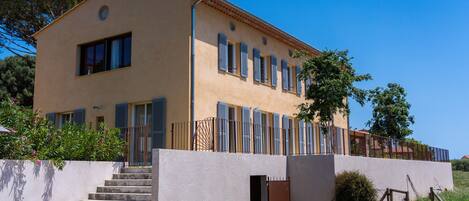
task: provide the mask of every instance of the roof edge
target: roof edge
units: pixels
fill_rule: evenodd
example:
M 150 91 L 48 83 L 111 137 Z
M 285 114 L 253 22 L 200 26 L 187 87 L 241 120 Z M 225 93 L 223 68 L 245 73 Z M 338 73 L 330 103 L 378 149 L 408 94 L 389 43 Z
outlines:
M 294 47 L 308 52 L 314 55 L 320 54 L 321 51 L 302 41 L 269 23 L 256 16 L 241 8 L 225 0 L 203 0 L 203 3 L 229 16 L 234 18 L 239 21 L 244 23 L 270 36 L 288 44 Z
M 84 0 L 74 6 L 70 9 L 64 13 L 60 16 L 55 19 L 51 22 L 33 34 L 31 36 L 36 39 L 37 39 L 38 34 L 39 34 L 51 26 L 59 21 L 63 18 L 70 13 L 75 10 L 89 0 Z

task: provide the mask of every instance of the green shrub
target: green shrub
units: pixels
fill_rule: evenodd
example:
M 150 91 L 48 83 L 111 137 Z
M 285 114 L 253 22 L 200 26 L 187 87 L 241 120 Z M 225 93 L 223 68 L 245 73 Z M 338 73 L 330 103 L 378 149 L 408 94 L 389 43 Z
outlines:
M 452 167 L 453 170 L 468 171 L 469 171 L 469 159 L 463 159 L 459 160 L 453 160 L 451 161 Z
M 106 128 L 103 124 L 96 130 L 73 124 L 66 124 L 62 128 L 58 129 L 51 125 L 50 122 L 38 116 L 32 109 L 19 106 L 10 101 L 4 101 L 0 103 L 0 124 L 16 131 L 10 134 L 0 134 L 0 158 L 5 159 L 26 160 L 24 159 L 37 160 L 52 160 L 53 164 L 59 168 L 63 168 L 65 160 L 109 161 L 114 160 L 122 156 L 124 143 L 119 136 L 119 130 Z
M 336 185 L 335 192 L 336 190 L 335 199 L 337 201 L 376 201 L 377 193 L 374 187 L 372 182 L 365 176 L 356 171 L 349 172 L 345 171 L 336 176 Z

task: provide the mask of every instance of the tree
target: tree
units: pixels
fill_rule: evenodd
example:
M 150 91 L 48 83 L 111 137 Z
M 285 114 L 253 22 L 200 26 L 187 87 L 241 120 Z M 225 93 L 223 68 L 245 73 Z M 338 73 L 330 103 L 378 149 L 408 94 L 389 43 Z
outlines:
M 35 55 L 36 41 L 32 36 L 32 35 L 77 4 L 83 0 L 3 0 L 0 9 L 0 50 L 4 49 L 14 54 L 14 55 L 22 57 L 27 54 L 31 55 Z
M 389 83 L 385 89 L 379 87 L 370 91 L 369 100 L 370 98 L 373 107 L 372 118 L 367 124 L 370 128 L 370 133 L 378 135 L 400 139 L 402 139 L 412 134 L 413 131 L 408 127 L 414 123 L 414 118 L 409 112 L 411 105 L 407 102 L 405 89 L 398 84 L 394 83 Z
M 34 75 L 35 67 L 34 63 L 35 57 L 25 55 L 24 58 L 17 56 L 8 57 L 3 60 L 0 60 L 0 101 L 3 101 L 7 99 L 12 99 L 21 105 L 27 106 L 31 106 L 33 102 Z
M 307 82 L 306 98 L 307 102 L 303 103 L 298 106 L 299 110 L 298 117 L 305 120 L 310 121 L 318 117 L 325 134 L 328 126 L 334 126 L 334 114 L 340 113 L 345 116 L 350 113 L 349 104 L 347 97 L 355 99 L 359 104 L 364 105 L 366 98 L 367 92 L 354 86 L 355 83 L 372 79 L 369 74 L 360 75 L 356 74 L 351 62 L 352 58 L 348 56 L 348 51 L 332 51 L 328 50 L 323 52 L 318 56 L 310 56 L 304 53 L 297 54 L 296 57 L 305 59 L 302 70 L 299 75 L 300 80 Z

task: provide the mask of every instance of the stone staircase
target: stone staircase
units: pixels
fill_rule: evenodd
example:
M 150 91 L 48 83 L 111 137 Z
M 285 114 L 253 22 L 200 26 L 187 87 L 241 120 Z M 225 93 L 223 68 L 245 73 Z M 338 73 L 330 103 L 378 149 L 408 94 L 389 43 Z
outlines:
M 93 200 L 132 201 L 151 201 L 152 181 L 152 171 L 151 167 L 128 167 L 126 168 L 122 168 L 120 174 L 114 174 L 112 180 L 106 180 L 104 186 L 97 186 L 97 193 L 90 193 L 88 197 L 89 201 Z

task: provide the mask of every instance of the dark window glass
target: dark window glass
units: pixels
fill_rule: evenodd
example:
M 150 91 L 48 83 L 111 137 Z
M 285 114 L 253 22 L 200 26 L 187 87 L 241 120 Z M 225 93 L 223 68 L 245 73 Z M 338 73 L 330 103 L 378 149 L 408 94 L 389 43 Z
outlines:
M 123 57 L 122 66 L 130 66 L 131 64 L 131 36 L 129 36 L 123 39 Z
M 104 43 L 100 43 L 95 46 L 95 61 L 93 71 L 93 73 L 100 72 L 105 70 L 105 45 Z
M 115 37 L 84 45 L 81 46 L 81 59 L 80 70 L 79 74 L 84 75 L 110 70 L 117 68 L 129 66 L 131 65 L 131 34 L 126 34 L 125 36 L 121 36 Z
M 94 64 L 94 46 L 91 46 L 86 48 L 86 59 L 85 57 L 86 64 L 83 72 L 81 73 L 85 75 L 90 73 L 93 68 Z
M 235 70 L 234 67 L 234 60 L 233 55 L 234 51 L 234 47 L 232 43 L 228 43 L 228 72 L 232 73 L 236 73 L 233 71 Z
M 266 82 L 266 76 L 265 78 L 266 73 L 265 64 L 265 59 L 264 57 L 260 57 L 260 69 L 261 73 L 260 71 L 261 75 L 260 73 L 261 77 L 261 82 L 264 83 Z

